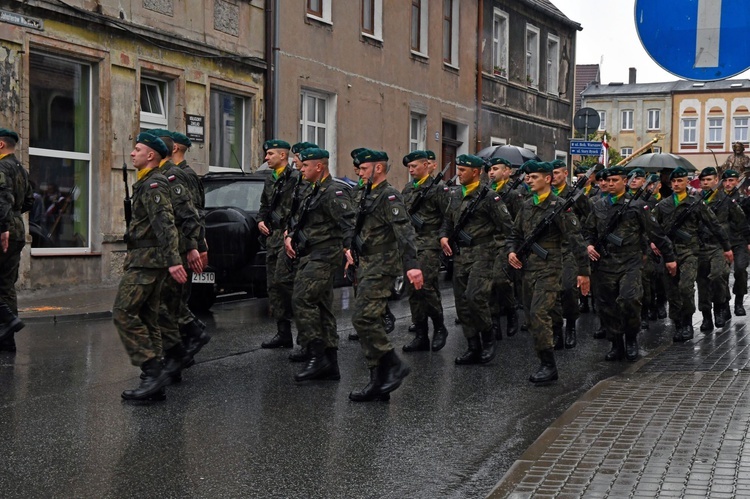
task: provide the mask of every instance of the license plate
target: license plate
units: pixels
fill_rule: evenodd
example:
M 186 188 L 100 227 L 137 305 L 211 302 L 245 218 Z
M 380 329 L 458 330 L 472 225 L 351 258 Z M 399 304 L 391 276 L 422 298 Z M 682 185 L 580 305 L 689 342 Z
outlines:
M 203 272 L 201 273 L 192 273 L 192 283 L 215 284 L 215 272 Z

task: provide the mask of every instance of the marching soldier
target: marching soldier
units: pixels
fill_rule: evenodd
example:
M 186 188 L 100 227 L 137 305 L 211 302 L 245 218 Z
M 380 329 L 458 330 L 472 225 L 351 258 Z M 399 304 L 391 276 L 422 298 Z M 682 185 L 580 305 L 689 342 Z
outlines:
M 485 162 L 477 156 L 463 154 L 456 158 L 458 178 L 462 187 L 453 194 L 451 209 L 447 212 L 439 233 L 441 246 L 445 255 L 454 256 L 453 279 L 454 296 L 457 315 L 460 320 L 468 346 L 467 350 L 454 360 L 459 365 L 489 363 L 496 355 L 496 333 L 493 329 L 490 306 L 494 278 L 488 270 L 492 268 L 498 251 L 498 237 L 503 241 L 510 233 L 512 222 L 509 211 L 497 193 L 490 191 L 490 185 L 480 183 L 480 179 Z
M 743 305 L 743 301 L 744 297 L 747 293 L 747 288 L 748 274 L 747 270 L 750 259 L 750 253 L 746 238 L 742 237 L 742 232 L 746 229 L 748 224 L 746 216 L 742 225 L 742 230 L 737 231 L 733 230 L 729 232 L 734 258 L 734 283 L 732 291 L 735 297 L 734 312 L 735 316 L 745 316 L 746 312 Z M 722 175 L 724 193 L 728 196 L 740 207 L 743 201 L 746 202 L 746 198 L 737 187 L 740 181 L 740 174 L 735 170 L 726 170 Z

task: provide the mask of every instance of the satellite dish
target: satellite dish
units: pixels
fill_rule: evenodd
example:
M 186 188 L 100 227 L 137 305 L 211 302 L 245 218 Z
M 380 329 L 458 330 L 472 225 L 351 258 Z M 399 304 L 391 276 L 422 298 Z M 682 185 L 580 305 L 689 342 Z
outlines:
M 587 140 L 589 134 L 597 130 L 600 124 L 600 117 L 598 111 L 592 108 L 586 107 L 575 113 L 574 120 L 574 128 L 579 132 L 583 134 Z

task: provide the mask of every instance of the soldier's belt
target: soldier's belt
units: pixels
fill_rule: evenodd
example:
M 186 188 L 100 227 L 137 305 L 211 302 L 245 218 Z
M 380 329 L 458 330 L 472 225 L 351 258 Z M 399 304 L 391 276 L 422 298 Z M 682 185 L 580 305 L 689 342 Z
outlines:
M 441 224 L 424 224 L 417 232 L 421 234 L 427 232 L 440 230 Z
M 317 244 L 314 245 L 306 246 L 302 249 L 300 249 L 299 254 L 300 257 L 306 256 L 316 251 L 326 250 L 330 248 L 341 247 L 341 242 L 325 242 Z
M 148 239 L 149 240 L 144 240 L 128 241 L 127 245 L 127 249 L 137 249 L 155 247 L 159 246 L 158 240 L 154 240 Z
M 549 250 L 561 249 L 561 241 L 559 240 L 546 240 L 538 243 L 540 247 Z
M 364 251 L 360 253 L 362 256 L 366 256 L 389 251 L 398 250 L 398 243 L 388 243 L 379 245 L 371 246 L 365 246 Z
M 472 247 L 477 246 L 491 242 L 495 241 L 495 236 L 493 235 L 486 236 L 477 238 L 472 238 L 471 242 L 469 243 L 459 240 L 457 244 L 462 247 Z

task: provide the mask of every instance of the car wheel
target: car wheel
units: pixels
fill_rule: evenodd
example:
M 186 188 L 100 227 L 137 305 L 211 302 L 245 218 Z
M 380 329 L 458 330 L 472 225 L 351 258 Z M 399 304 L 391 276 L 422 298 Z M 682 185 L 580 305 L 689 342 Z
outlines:
M 405 281 L 406 283 L 405 275 L 400 275 L 402 276 L 397 277 L 392 288 L 391 293 L 390 300 L 398 300 L 402 298 L 405 292 L 406 286 Z
M 194 284 L 191 288 L 191 294 L 188 303 L 190 310 L 197 312 L 208 312 L 216 300 L 216 294 L 214 285 L 206 284 Z

